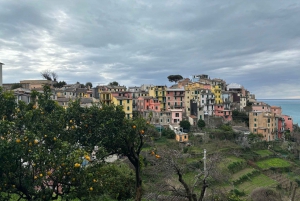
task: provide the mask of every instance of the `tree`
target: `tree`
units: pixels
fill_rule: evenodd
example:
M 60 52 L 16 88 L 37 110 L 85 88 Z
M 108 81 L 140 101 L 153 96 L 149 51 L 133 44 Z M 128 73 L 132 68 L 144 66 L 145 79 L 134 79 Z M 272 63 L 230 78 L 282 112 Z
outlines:
M 64 196 L 68 194 L 80 184 L 72 182 L 72 178 L 79 180 L 85 174 L 80 169 L 73 165 L 77 164 L 81 164 L 82 160 L 80 156 L 84 155 L 83 151 L 77 146 L 61 139 L 62 136 L 70 134 L 65 128 L 66 123 L 63 108 L 57 105 L 50 98 L 50 90 L 49 86 L 44 86 L 44 94 L 35 94 L 31 96 L 38 96 L 38 99 L 34 99 L 32 103 L 26 105 L 21 100 L 17 106 L 7 93 L 0 99 L 6 103 L 6 109 L 0 112 L 8 118 L 0 122 L 1 139 L 0 142 L 0 156 L 3 163 L 0 168 L 0 193 L 3 199 L 10 199 L 12 194 L 18 195 L 20 198 L 28 200 L 45 199 L 49 200 Z
M 12 90 L 19 88 L 22 88 L 22 84 L 18 83 L 14 83 L 11 87 L 11 91 Z
M 54 84 L 52 85 L 56 88 L 61 88 L 67 84 L 65 81 L 60 81 Z
M 125 118 L 125 114 L 122 106 L 107 105 L 103 104 L 100 108 L 97 104 L 89 108 L 81 108 L 79 100 L 69 104 L 67 111 L 67 119 L 72 120 L 72 124 L 68 126 L 74 126 L 75 128 L 71 136 L 73 136 L 73 142 L 79 142 L 82 147 L 84 147 L 87 152 L 90 152 L 97 146 L 102 149 L 97 152 L 97 159 L 100 160 L 110 155 L 126 156 L 135 169 L 135 177 L 136 183 L 135 187 L 136 191 L 136 200 L 141 200 L 142 192 L 141 165 L 140 153 L 146 139 L 148 139 L 153 132 L 152 126 L 144 119 L 138 118 L 131 120 Z
M 276 192 L 271 189 L 266 188 L 262 187 L 254 189 L 250 196 L 252 201 L 279 201 L 283 200 L 280 194 Z
M 93 86 L 91 82 L 87 82 L 85 85 L 86 88 L 90 87 L 91 89 Z
M 164 136 L 168 138 L 169 139 L 175 139 L 176 134 L 175 133 L 174 131 L 168 128 L 167 129 L 163 129 L 162 134 Z
M 184 78 L 180 75 L 170 75 L 167 77 L 170 82 L 174 82 L 177 83 L 177 82 L 182 79 Z
M 41 76 L 45 79 L 47 80 L 56 81 L 58 77 L 57 73 L 56 73 L 53 71 L 47 70 L 45 70 L 41 72 Z
M 154 190 L 159 192 L 157 193 L 162 193 L 166 191 L 170 191 L 174 196 L 184 197 L 191 201 L 203 201 L 206 189 L 210 186 L 210 182 L 215 182 L 222 183 L 228 182 L 228 174 L 219 168 L 218 164 L 222 161 L 222 156 L 218 154 L 210 155 L 207 157 L 206 164 L 206 169 L 203 168 L 204 165 L 202 161 L 198 161 L 197 163 L 187 165 L 186 160 L 178 150 L 170 150 L 165 149 L 156 151 L 155 156 L 159 154 L 160 157 L 155 161 L 157 161 L 155 167 L 156 171 L 161 171 L 165 177 L 164 182 L 157 186 L 157 189 Z M 191 182 L 187 182 L 184 176 L 187 172 L 191 172 L 192 171 L 196 172 L 195 179 Z M 200 188 L 200 192 L 196 189 Z M 179 182 L 180 185 L 176 184 Z M 168 200 L 172 200 L 171 198 Z
M 206 125 L 205 121 L 201 119 L 199 119 L 197 123 L 198 127 L 201 129 L 203 129 Z
M 119 83 L 116 81 L 112 81 L 114 82 L 111 82 L 107 85 L 114 86 L 119 86 Z
M 182 120 L 181 122 L 180 120 L 180 128 L 181 126 L 184 130 L 185 129 L 189 131 L 191 126 L 190 122 L 186 120 Z

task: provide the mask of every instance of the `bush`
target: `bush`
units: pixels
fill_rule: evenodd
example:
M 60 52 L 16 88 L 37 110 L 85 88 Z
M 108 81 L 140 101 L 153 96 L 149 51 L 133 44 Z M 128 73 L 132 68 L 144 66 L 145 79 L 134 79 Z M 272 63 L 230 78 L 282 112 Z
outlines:
M 169 139 L 175 139 L 175 137 L 176 135 L 174 131 L 168 128 L 166 130 L 165 128 L 162 132 L 162 136 L 164 136 Z
M 182 128 L 187 130 L 188 131 L 189 131 L 191 126 L 190 122 L 186 120 L 182 120 L 181 122 L 180 120 L 180 127 L 182 127 Z

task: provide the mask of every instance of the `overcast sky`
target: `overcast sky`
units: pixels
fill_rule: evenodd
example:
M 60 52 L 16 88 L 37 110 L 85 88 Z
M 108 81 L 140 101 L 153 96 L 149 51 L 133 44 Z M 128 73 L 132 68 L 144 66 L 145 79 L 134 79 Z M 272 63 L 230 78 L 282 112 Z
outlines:
M 207 74 L 212 78 L 222 78 L 228 83 L 238 83 L 256 95 L 257 98 L 300 98 L 300 1 L 283 0 L 245 1 L 215 0 L 211 1 L 203 0 L 95 0 L 0 0 L 0 62 L 4 63 L 3 70 L 3 83 L 9 83 L 18 82 L 25 79 L 41 79 L 40 72 L 47 69 L 55 71 L 59 76 L 58 80 L 63 80 L 69 83 L 85 83 L 89 81 L 95 85 L 118 81 L 121 85 L 136 86 L 143 84 L 170 85 L 166 77 L 171 74 L 179 74 L 185 77 L 200 74 Z

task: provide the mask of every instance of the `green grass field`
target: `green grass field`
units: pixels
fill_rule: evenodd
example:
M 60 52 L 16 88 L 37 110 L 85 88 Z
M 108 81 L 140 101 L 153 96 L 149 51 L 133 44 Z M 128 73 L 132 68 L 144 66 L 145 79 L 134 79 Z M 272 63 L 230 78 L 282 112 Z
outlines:
M 238 179 L 244 175 L 248 175 L 247 174 L 252 172 L 256 170 L 257 169 L 251 168 L 246 168 L 232 175 L 232 181 L 238 180 Z
M 267 150 L 258 150 L 254 152 L 258 154 L 262 157 L 266 157 L 269 156 L 273 154 L 271 151 Z
M 243 191 L 248 194 L 252 192 L 255 189 L 259 187 L 266 187 L 275 188 L 277 184 L 277 182 L 276 181 L 271 179 L 265 175 L 263 174 L 261 174 L 256 176 L 252 178 L 251 177 L 251 181 L 246 181 L 236 187 L 241 191 Z
M 269 159 L 261 161 L 256 162 L 257 166 L 263 169 L 268 169 L 272 167 L 274 168 L 278 168 L 289 167 L 292 165 L 289 162 L 279 158 L 273 158 Z

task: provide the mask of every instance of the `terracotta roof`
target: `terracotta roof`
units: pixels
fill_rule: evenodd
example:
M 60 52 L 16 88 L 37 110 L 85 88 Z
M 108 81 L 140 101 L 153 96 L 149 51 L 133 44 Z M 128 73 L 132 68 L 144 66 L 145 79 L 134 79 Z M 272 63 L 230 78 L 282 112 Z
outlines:
M 196 119 L 197 117 L 193 115 L 190 115 L 191 118 Z

